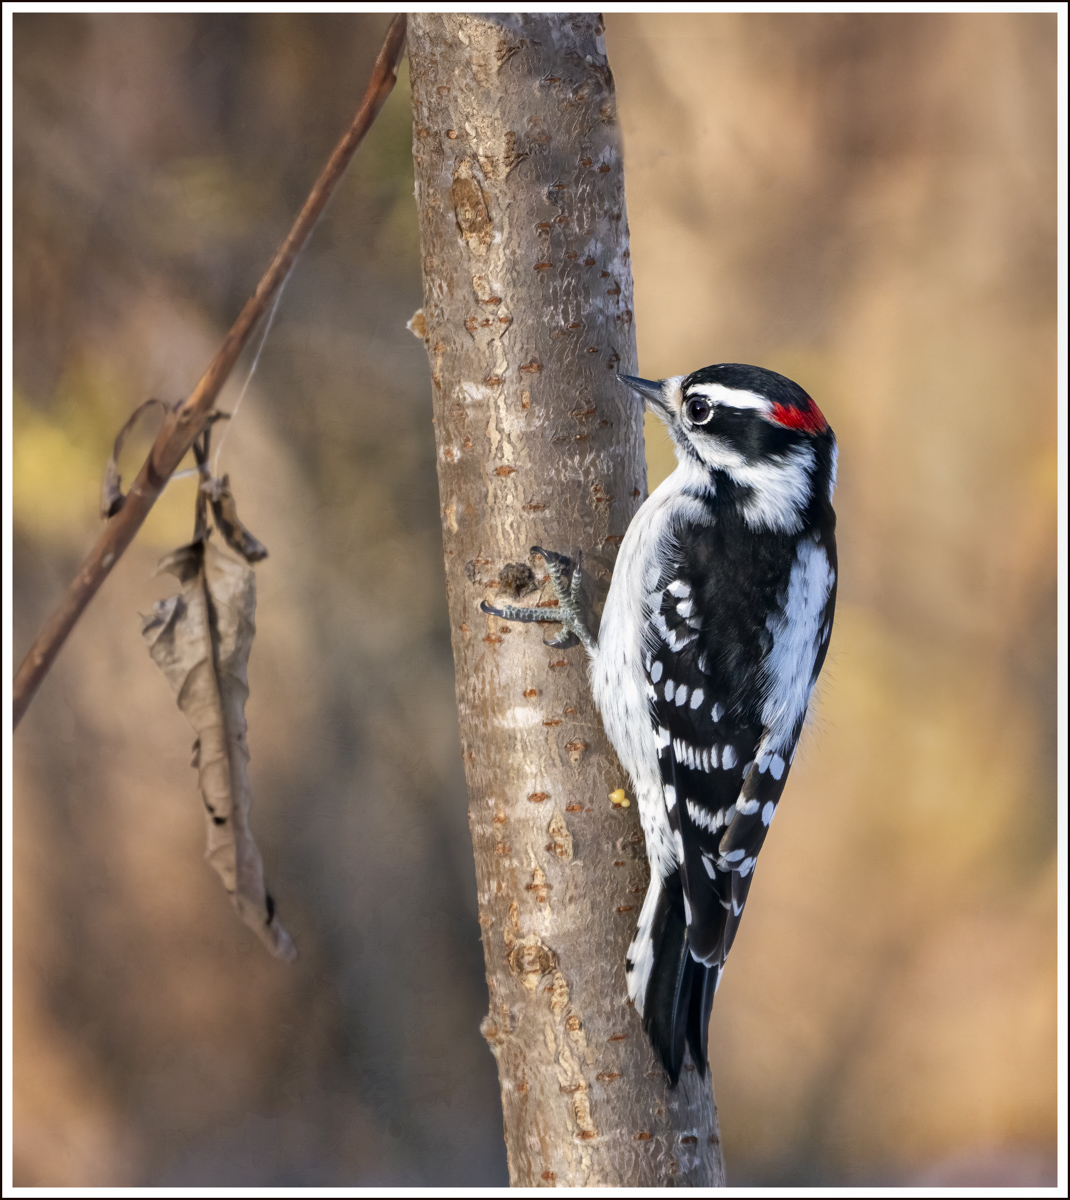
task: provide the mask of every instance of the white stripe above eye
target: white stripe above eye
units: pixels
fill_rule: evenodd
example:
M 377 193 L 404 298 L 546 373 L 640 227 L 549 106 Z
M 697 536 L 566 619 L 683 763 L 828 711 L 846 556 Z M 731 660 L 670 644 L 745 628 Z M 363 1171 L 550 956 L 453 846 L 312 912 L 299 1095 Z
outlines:
M 704 397 L 713 404 L 740 409 L 754 409 L 763 412 L 770 412 L 772 407 L 768 399 L 755 392 L 749 390 L 729 388 L 721 384 L 708 383 L 691 385 L 686 392 L 685 400 L 697 396 Z

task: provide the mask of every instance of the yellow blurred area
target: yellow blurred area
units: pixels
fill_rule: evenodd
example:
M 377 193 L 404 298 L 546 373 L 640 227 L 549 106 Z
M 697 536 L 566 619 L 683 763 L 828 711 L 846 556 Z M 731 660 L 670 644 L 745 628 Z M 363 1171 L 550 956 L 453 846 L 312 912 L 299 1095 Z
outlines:
M 99 483 L 100 459 L 75 444 L 66 428 L 33 411 L 16 392 L 13 405 L 13 513 L 16 524 L 32 537 L 47 539 L 68 536 L 77 544 L 83 543 L 93 517 L 98 515 L 100 502 L 94 503 L 93 486 Z
M 793 377 L 815 397 L 839 438 L 839 606 L 828 661 L 714 1009 L 710 1046 L 730 1183 L 760 1186 L 1053 1184 L 1056 1136 L 1056 786 L 1055 17 L 1047 13 L 610 13 L 606 33 L 624 137 L 640 375 L 654 379 L 719 361 L 755 362 Z M 477 1029 L 487 1005 L 448 637 L 426 353 L 404 326 L 421 299 L 405 71 L 296 269 L 221 458 L 247 526 L 265 543 L 248 711 L 256 833 L 274 895 L 301 954 L 292 970 L 270 961 L 241 927 L 207 869 L 188 729 L 140 642 L 137 618 L 171 588 L 152 568 L 193 529 L 194 480 L 172 483 L 72 637 L 15 738 L 15 1182 L 30 1186 L 474 1186 L 505 1183 L 496 1070 Z M 378 14 L 17 14 L 14 18 L 14 620 L 16 657 L 23 653 L 97 532 L 100 482 L 116 431 L 141 401 L 187 396 L 257 279 L 356 104 L 388 19 Z M 646 419 L 650 487 L 674 467 L 665 431 Z M 128 486 L 158 427 L 157 413 L 131 434 L 120 464 Z M 232 412 L 253 356 L 248 351 L 219 404 Z
M 101 444 L 102 423 L 86 426 L 86 408 L 73 402 L 57 419 L 28 405 L 16 390 L 13 397 L 13 472 L 12 511 L 15 530 L 30 540 L 72 552 L 85 551 L 100 526 L 100 488 L 110 448 Z M 139 535 L 145 544 L 169 551 L 190 538 L 197 480 L 188 477 L 173 480 L 151 511 Z M 130 437 L 123 459 L 128 471 L 123 483 L 124 493 L 148 450 L 143 438 Z M 136 456 L 130 445 L 143 451 Z

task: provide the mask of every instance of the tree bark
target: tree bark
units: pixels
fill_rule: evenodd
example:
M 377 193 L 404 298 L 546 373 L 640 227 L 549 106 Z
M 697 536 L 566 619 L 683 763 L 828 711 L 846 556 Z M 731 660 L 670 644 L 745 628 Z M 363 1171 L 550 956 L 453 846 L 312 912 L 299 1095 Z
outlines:
M 480 613 L 480 601 L 526 603 L 551 603 L 543 562 L 528 555 L 533 544 L 583 557 L 594 612 L 600 608 L 623 533 L 646 493 L 641 409 L 614 378 L 636 367 L 624 185 L 612 78 L 597 15 L 475 15 L 424 13 L 410 16 L 408 40 L 413 94 L 416 193 L 421 234 L 425 305 L 413 328 L 425 336 L 430 361 L 450 620 L 490 1004 L 482 1029 L 498 1062 L 511 1183 L 517 1186 L 719 1185 L 725 1177 L 710 1081 L 689 1070 L 671 1091 L 625 992 L 624 961 L 649 875 L 636 808 L 611 804 L 609 792 L 628 785 L 591 700 L 584 650 L 544 646 L 541 626 L 511 625 Z

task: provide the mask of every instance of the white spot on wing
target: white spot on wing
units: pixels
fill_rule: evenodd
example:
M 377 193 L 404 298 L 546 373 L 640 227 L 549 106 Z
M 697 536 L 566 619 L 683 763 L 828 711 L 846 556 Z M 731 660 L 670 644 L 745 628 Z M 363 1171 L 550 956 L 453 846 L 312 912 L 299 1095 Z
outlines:
M 762 822 L 767 827 L 770 825 L 776 810 L 775 802 L 767 801 L 764 805 L 762 811 Z
M 691 588 L 688 583 L 677 578 L 668 585 L 667 591 L 676 597 L 685 599 L 691 595 Z
M 663 662 L 656 660 L 652 665 L 650 671 L 650 678 L 653 683 L 659 682 L 663 673 Z
M 673 680 L 670 679 L 666 681 L 664 688 L 665 701 L 672 701 L 674 693 L 675 685 Z
M 676 689 L 675 702 L 677 706 L 681 706 L 686 702 L 689 691 L 687 684 L 679 684 Z
M 712 720 L 716 723 L 720 721 L 724 714 L 724 707 L 719 701 L 713 705 L 711 713 Z
M 697 826 L 705 829 L 714 834 L 723 825 L 722 812 L 715 813 L 698 804 L 689 798 L 686 802 L 687 811 L 692 821 Z
M 735 749 L 732 745 L 726 744 L 723 749 L 721 757 L 721 764 L 724 769 L 731 769 L 738 761 Z
M 695 688 L 691 696 L 690 707 L 693 710 L 698 708 L 701 704 L 704 698 L 704 693 L 702 688 Z

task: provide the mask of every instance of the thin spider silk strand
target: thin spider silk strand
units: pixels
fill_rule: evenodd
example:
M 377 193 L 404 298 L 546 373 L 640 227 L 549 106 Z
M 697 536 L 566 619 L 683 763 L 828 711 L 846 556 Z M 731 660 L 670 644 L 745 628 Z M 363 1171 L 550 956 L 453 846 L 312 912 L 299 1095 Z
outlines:
M 235 420 L 245 395 L 255 374 L 268 337 L 270 332 L 284 291 L 290 276 L 288 273 L 277 292 L 255 355 L 238 398 L 223 428 L 214 453 L 211 472 L 213 476 L 218 476 L 218 467 L 220 455 L 230 430 Z

